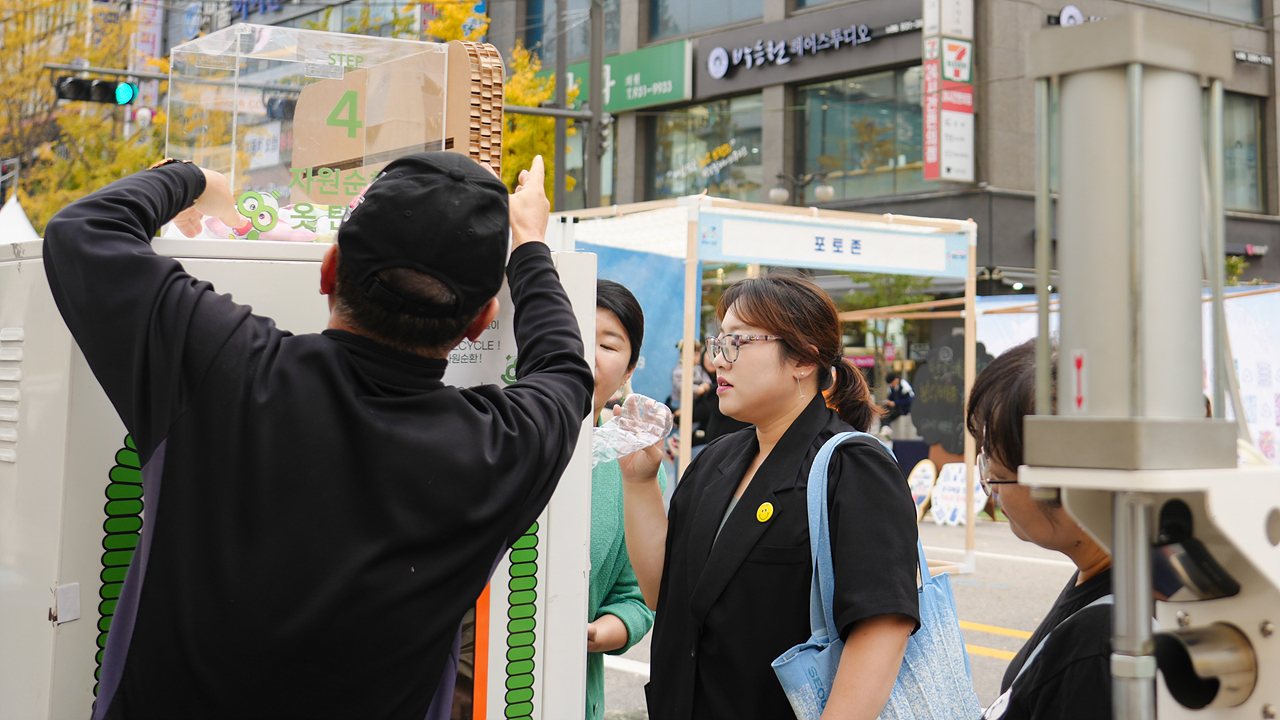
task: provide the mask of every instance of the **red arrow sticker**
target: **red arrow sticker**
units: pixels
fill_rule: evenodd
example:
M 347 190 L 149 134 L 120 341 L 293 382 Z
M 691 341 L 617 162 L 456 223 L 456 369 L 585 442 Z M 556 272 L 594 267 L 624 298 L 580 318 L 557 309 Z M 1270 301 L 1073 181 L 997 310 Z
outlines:
M 1086 351 L 1078 350 L 1072 352 L 1072 386 L 1074 393 L 1074 408 L 1077 413 L 1084 413 L 1088 410 L 1086 388 L 1087 383 L 1086 372 Z

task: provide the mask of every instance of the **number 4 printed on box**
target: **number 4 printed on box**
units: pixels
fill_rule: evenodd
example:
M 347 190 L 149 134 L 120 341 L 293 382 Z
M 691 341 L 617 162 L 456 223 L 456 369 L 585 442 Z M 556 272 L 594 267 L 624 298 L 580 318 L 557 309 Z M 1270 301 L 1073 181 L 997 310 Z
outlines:
M 351 90 L 344 93 L 326 120 L 326 125 L 334 127 L 347 127 L 347 138 L 357 138 L 357 130 L 363 127 L 363 122 L 358 119 L 358 91 Z M 341 117 L 345 109 L 346 118 Z

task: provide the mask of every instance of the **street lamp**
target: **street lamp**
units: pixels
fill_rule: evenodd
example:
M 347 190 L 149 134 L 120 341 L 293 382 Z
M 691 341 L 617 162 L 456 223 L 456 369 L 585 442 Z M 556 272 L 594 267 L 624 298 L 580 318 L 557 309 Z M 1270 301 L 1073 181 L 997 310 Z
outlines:
M 815 182 L 823 180 L 828 173 L 822 172 L 794 176 L 784 173 L 777 173 L 778 184 L 768 192 L 768 199 L 775 204 L 786 204 L 791 198 L 791 192 L 783 183 L 789 184 L 796 189 L 798 197 L 803 197 L 803 192 L 806 187 Z M 835 194 L 835 189 L 829 184 L 823 183 L 814 188 L 814 198 L 817 202 L 824 203 L 831 201 Z

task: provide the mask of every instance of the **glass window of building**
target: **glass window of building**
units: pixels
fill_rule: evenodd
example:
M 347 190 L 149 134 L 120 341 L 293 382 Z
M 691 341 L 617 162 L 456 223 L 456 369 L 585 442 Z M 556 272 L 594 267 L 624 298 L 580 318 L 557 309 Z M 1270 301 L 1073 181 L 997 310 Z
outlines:
M 650 38 L 655 39 L 683 35 L 702 30 L 757 19 L 763 17 L 763 0 L 650 0 Z
M 1226 209 L 1250 212 L 1265 212 L 1262 153 L 1263 103 L 1265 98 L 1235 93 L 1225 93 L 1223 116 L 1224 170 L 1224 205 Z
M 556 0 L 528 0 L 526 7 L 525 45 L 539 54 L 545 67 L 554 68 L 557 39 L 559 35 L 556 30 Z M 566 0 L 567 56 L 571 61 L 589 57 L 589 18 L 590 0 Z M 620 0 L 605 0 L 604 10 L 605 22 L 604 50 L 606 54 L 618 52 L 620 32 Z
M 279 23 L 284 26 L 310 30 L 325 30 L 333 32 L 346 32 L 379 37 L 397 37 L 417 39 L 418 29 L 412 9 L 406 10 L 404 3 L 393 0 L 362 0 L 338 4 Z
M 1262 18 L 1262 5 L 1261 0 L 1152 0 L 1158 4 L 1214 16 L 1247 21 L 1255 21 Z
M 761 181 L 762 95 L 747 96 L 692 106 L 676 111 L 660 113 L 650 126 L 648 199 L 663 199 L 707 192 L 713 196 L 748 201 L 761 201 Z
M 835 188 L 835 199 L 850 199 L 909 193 L 933 189 L 936 185 L 923 181 L 923 113 L 921 105 L 922 67 L 917 66 L 810 85 L 797 89 L 797 102 L 803 109 L 799 163 L 803 173 L 827 172 L 825 182 Z
M 574 132 L 566 137 L 566 175 L 573 180 L 574 188 L 567 191 L 564 203 L 554 203 L 553 211 L 582 209 L 586 207 L 586 191 L 583 149 L 588 131 L 585 123 L 573 123 Z M 616 167 L 617 149 L 611 134 L 606 139 L 606 146 L 601 158 L 601 206 L 614 204 L 614 188 L 616 184 Z

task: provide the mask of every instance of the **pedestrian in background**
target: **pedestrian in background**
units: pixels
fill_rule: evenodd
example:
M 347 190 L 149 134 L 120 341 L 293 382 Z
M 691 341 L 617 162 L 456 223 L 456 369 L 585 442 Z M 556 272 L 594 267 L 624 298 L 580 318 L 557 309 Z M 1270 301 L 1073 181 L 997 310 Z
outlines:
M 889 390 L 886 405 L 887 414 L 882 420 L 882 426 L 887 426 L 900 417 L 909 415 L 912 402 L 915 396 L 914 390 L 909 383 L 896 372 L 891 372 L 886 375 Z

